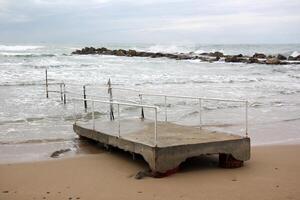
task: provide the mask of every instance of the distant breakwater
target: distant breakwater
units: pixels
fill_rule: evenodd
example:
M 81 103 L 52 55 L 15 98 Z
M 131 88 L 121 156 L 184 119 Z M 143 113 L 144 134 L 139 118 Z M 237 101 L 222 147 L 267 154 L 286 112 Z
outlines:
M 124 56 L 131 57 L 139 57 L 162 58 L 166 58 L 180 60 L 199 60 L 205 62 L 209 62 L 224 61 L 230 63 L 246 63 L 269 64 L 275 65 L 294 64 L 300 64 L 300 54 L 296 57 L 291 56 L 287 57 L 283 55 L 279 54 L 275 55 L 267 55 L 263 53 L 256 53 L 252 56 L 248 56 L 240 54 L 236 55 L 226 55 L 221 52 L 215 51 L 217 52 L 209 52 L 205 53 L 197 54 L 193 52 L 187 53 L 158 53 L 141 51 L 120 49 L 116 50 L 111 50 L 104 47 L 100 48 L 89 47 L 85 47 L 77 50 L 71 53 L 73 54 L 84 55 L 92 54 L 105 55 Z

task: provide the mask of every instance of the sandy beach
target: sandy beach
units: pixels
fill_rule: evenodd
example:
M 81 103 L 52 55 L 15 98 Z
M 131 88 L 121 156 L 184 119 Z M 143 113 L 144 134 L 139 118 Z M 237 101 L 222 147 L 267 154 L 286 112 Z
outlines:
M 217 159 L 205 157 L 201 157 L 187 161 L 181 167 L 180 172 L 169 177 L 163 178 L 152 178 L 148 177 L 138 180 L 134 178 L 137 172 L 147 168 L 146 163 L 140 158 L 133 161 L 130 154 L 114 150 L 110 152 L 104 150 L 96 154 L 82 155 L 69 158 L 27 163 L 7 164 L 0 165 L 0 200 L 13 199 L 124 199 L 130 200 L 137 199 L 173 199 L 262 199 L 300 199 L 300 161 L 298 157 L 300 150 L 300 145 L 278 145 L 276 146 L 260 146 L 252 148 L 252 157 L 250 161 L 246 162 L 244 167 L 236 169 L 222 169 L 217 166 Z

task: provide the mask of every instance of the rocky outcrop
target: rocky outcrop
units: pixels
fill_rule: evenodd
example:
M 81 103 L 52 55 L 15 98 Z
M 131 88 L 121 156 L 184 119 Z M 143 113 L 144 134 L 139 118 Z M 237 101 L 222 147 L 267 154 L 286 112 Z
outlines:
M 268 58 L 265 62 L 266 64 L 270 64 L 275 65 L 281 64 L 281 61 L 277 58 Z
M 225 62 L 232 63 L 246 63 L 269 64 L 275 65 L 282 64 L 300 64 L 300 59 L 300 55 L 296 57 L 289 56 L 288 58 L 280 54 L 276 56 L 272 55 L 266 55 L 262 53 L 256 53 L 251 57 L 240 54 L 236 55 L 225 55 L 221 52 L 215 51 L 217 52 L 209 52 L 198 54 L 193 52 L 187 53 L 165 53 L 157 52 L 159 53 L 131 50 L 133 49 L 125 50 L 123 49 L 111 50 L 104 47 L 100 48 L 89 47 L 85 47 L 80 50 L 77 50 L 71 53 L 74 54 L 85 55 L 89 54 L 110 55 L 120 56 L 135 57 L 163 58 L 166 58 L 180 60 L 200 60 L 204 62 L 213 62 L 221 60 L 225 60 Z M 289 60 L 288 62 L 283 60 Z
M 296 56 L 298 57 L 289 56 L 288 59 L 288 60 L 293 61 L 300 61 L 300 55 Z
M 286 60 L 288 59 L 284 56 L 280 54 L 278 54 L 277 57 L 277 59 L 282 60 Z
M 246 56 L 245 58 L 242 54 L 238 54 L 240 55 L 228 56 L 225 58 L 225 62 L 232 62 L 236 63 L 234 62 L 248 63 L 248 59 L 249 60 Z
M 256 53 L 251 57 L 261 59 L 265 59 L 267 56 L 265 54 L 261 53 Z

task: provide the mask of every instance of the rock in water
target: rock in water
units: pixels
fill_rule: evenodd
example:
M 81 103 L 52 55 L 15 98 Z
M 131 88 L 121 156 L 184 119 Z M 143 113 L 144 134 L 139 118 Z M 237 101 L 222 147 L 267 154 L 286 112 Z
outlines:
M 243 62 L 246 60 L 242 57 L 236 56 L 228 56 L 225 58 L 225 62 Z
M 266 55 L 262 53 L 255 53 L 253 56 L 253 58 L 259 58 L 263 59 L 266 58 Z
M 277 59 L 282 60 L 286 60 L 288 59 L 284 56 L 280 54 L 278 54 L 277 57 Z
M 62 149 L 54 152 L 49 156 L 52 158 L 56 158 L 60 156 L 62 154 L 66 152 L 71 151 L 71 149 L 69 148 L 67 149 Z
M 152 173 L 150 169 L 146 170 L 140 171 L 135 175 L 135 179 L 141 179 L 145 177 L 152 177 Z
M 256 63 L 261 64 L 259 60 L 256 58 L 250 57 L 248 61 L 248 63 Z
M 271 58 L 266 60 L 266 64 L 275 64 L 273 65 L 281 64 L 281 61 L 277 58 Z
M 221 52 L 215 51 L 217 52 L 212 53 L 208 53 L 208 56 L 217 57 L 222 57 L 225 55 Z

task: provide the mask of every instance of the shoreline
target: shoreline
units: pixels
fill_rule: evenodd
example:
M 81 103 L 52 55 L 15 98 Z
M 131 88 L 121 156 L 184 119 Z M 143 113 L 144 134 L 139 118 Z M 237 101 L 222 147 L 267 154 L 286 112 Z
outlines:
M 171 176 L 159 179 L 147 177 L 141 180 L 136 180 L 134 177 L 137 173 L 147 167 L 146 163 L 140 157 L 133 161 L 130 154 L 122 151 L 105 151 L 95 154 L 86 154 L 73 157 L 51 160 L 33 162 L 10 164 L 0 164 L 0 199 L 78 199 L 117 199 L 201 199 L 294 199 L 298 199 L 300 195 L 298 188 L 300 184 L 300 162 L 297 156 L 300 151 L 300 144 L 296 145 L 278 145 L 256 146 L 251 148 L 251 159 L 245 163 L 244 167 L 233 169 L 225 169 L 219 168 L 217 160 L 213 157 L 199 157 L 194 159 L 190 159 L 181 166 L 179 172 Z
M 38 142 L 28 143 L 16 143 L 0 144 L 0 149 L 2 153 L 0 156 L 0 165 L 11 164 L 21 164 L 28 163 L 43 162 L 55 160 L 70 159 L 88 155 L 92 155 L 106 152 L 106 149 L 92 141 L 86 140 L 82 140 L 75 138 L 67 142 L 63 141 L 58 141 L 44 142 L 36 143 Z M 269 143 L 265 143 L 251 144 L 251 148 L 271 147 L 276 146 L 300 146 L 300 139 L 294 140 L 281 141 Z M 66 152 L 59 153 L 58 156 L 51 157 L 51 155 L 57 152 L 66 150 Z M 41 151 L 37 154 L 33 154 L 37 151 Z
M 51 160 L 75 158 L 79 156 L 91 155 L 106 152 L 106 149 L 92 141 L 86 140 L 82 140 L 75 138 L 67 141 L 34 142 L 14 143 L 0 144 L 0 151 L 3 153 L 0 156 L 0 165 L 11 164 L 33 163 L 38 162 L 51 161 Z M 263 147 L 282 146 L 300 146 L 300 139 L 296 140 L 291 140 L 281 141 L 269 143 L 265 143 L 251 144 L 251 148 Z M 59 153 L 58 156 L 51 157 L 52 153 L 66 150 L 66 152 Z M 33 154 L 37 152 L 36 151 L 40 152 L 37 154 Z

